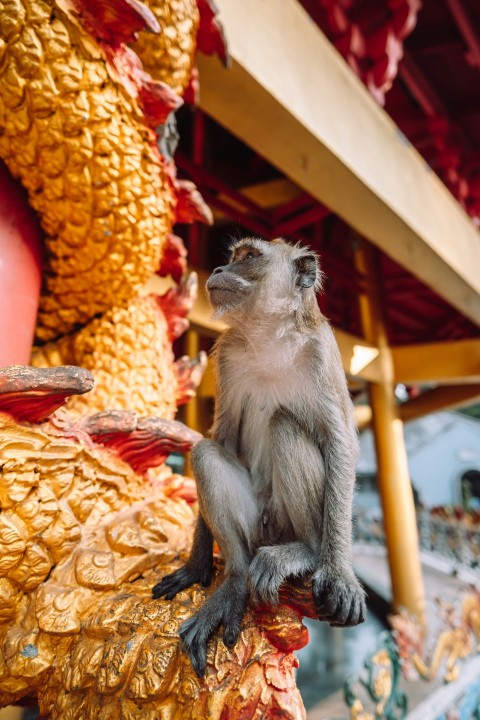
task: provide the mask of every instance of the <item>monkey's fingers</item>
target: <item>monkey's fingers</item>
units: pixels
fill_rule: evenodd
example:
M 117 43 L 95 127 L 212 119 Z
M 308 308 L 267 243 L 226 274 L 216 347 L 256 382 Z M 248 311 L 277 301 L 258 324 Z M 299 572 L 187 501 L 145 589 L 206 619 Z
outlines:
M 233 618 L 226 622 L 224 628 L 223 641 L 226 646 L 230 648 L 234 647 L 238 639 L 240 632 L 243 615 L 239 618 Z
M 313 584 L 313 592 L 316 608 L 320 619 L 327 621 L 333 626 L 344 627 L 356 625 L 364 621 L 366 615 L 365 594 L 355 575 L 347 575 L 343 577 L 335 577 L 327 570 L 323 569 L 314 575 Z
M 335 623 L 331 623 L 332 626 L 353 627 L 365 621 L 367 615 L 366 606 L 364 599 L 360 594 L 355 595 L 351 604 L 350 611 L 347 618 L 343 624 Z
M 183 648 L 188 656 L 194 670 L 198 677 L 203 678 L 205 674 L 207 661 L 207 644 L 212 630 L 209 624 L 204 622 L 206 620 L 197 614 L 192 617 L 183 623 L 180 632 L 180 636 Z
M 152 593 L 154 599 L 158 599 L 164 596 L 167 600 L 171 600 L 181 591 L 198 582 L 198 578 L 194 572 L 187 566 L 184 566 L 173 573 L 166 576 L 158 583 L 153 588 Z

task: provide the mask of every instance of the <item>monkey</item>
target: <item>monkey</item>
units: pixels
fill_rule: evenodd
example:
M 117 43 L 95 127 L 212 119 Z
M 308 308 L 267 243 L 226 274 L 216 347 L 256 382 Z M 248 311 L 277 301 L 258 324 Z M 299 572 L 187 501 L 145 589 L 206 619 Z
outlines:
M 205 674 L 208 639 L 222 625 L 224 643 L 231 648 L 237 641 L 249 597 L 257 603 L 279 604 L 279 588 L 287 578 L 312 575 L 312 596 L 319 618 L 335 626 L 355 626 L 366 618 L 365 593 L 352 568 L 351 521 L 358 444 L 352 404 L 333 331 L 319 308 L 316 295 L 323 283 L 317 255 L 307 248 L 279 239 L 268 241 L 247 237 L 233 246 L 229 263 L 214 270 L 206 283 L 215 318 L 224 318 L 230 327 L 216 341 L 217 391 L 214 420 L 210 435 L 194 446 L 190 459 L 197 486 L 199 509 L 190 556 L 186 564 L 154 585 L 152 597 L 169 599 L 195 583 L 209 586 L 213 571 L 213 538 L 217 541 L 225 562 L 225 579 L 195 615 L 185 621 L 180 629 L 181 641 L 199 678 Z

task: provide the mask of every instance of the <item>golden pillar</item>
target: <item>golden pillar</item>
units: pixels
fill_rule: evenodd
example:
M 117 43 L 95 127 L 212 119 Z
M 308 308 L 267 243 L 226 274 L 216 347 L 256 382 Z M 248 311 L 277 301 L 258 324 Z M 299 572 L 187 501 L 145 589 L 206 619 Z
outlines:
M 402 606 L 413 613 L 424 623 L 425 618 L 424 591 L 414 502 L 403 432 L 403 424 L 400 418 L 394 392 L 395 384 L 393 361 L 387 335 L 381 291 L 378 250 L 363 242 L 357 253 L 357 266 L 367 279 L 366 292 L 360 295 L 360 309 L 365 338 L 379 348 L 380 382 L 370 383 L 369 390 L 377 459 L 379 488 L 383 511 L 385 535 L 392 583 L 393 601 L 396 611 Z

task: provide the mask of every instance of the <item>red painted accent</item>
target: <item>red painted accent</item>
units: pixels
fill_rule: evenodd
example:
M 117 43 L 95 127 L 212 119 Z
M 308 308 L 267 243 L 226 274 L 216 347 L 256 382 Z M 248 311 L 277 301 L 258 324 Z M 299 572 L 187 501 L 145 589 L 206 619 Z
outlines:
M 186 103 L 196 106 L 198 104 L 200 92 L 199 78 L 199 74 L 198 70 L 195 66 L 192 70 L 188 85 L 183 95 L 183 98 Z
M 98 40 L 114 47 L 133 41 L 140 30 L 148 30 L 155 33 L 159 33 L 161 28 L 153 12 L 140 0 L 76 0 L 75 5 L 76 9 L 90 33 Z
M 220 22 L 217 17 L 218 9 L 215 4 L 214 0 L 197 0 L 197 4 L 200 12 L 200 22 L 197 37 L 197 49 L 208 55 L 217 54 L 225 65 L 229 66 L 229 60 L 227 43 L 222 24 Z
M 160 484 L 165 495 L 165 496 L 174 499 L 182 499 L 190 505 L 195 504 L 198 500 L 197 489 L 195 481 L 190 478 L 178 475 L 174 475 Z M 155 480 L 152 481 L 155 485 Z
M 197 387 L 200 383 L 206 368 L 207 359 L 206 353 L 202 351 L 197 357 L 191 358 L 188 356 L 182 356 L 174 365 L 178 383 L 177 392 L 177 406 L 183 405 L 195 396 Z
M 113 48 L 107 46 L 105 48 L 108 59 L 117 72 L 119 80 L 130 94 L 139 100 L 145 115 L 146 122 L 154 131 L 158 125 L 164 124 L 169 114 L 179 108 L 183 103 L 183 99 L 166 84 L 160 81 L 153 80 L 151 76 L 143 70 L 142 63 L 134 51 L 125 45 L 120 45 Z
M 29 205 L 26 192 L 17 181 L 13 178 L 4 164 L 0 162 L 0 335 L 0 366 L 29 363 L 34 335 L 42 275 L 42 234 L 36 217 Z
M 193 306 L 197 296 L 198 286 L 198 281 L 197 274 L 192 272 L 181 284 L 170 289 L 162 296 L 157 296 L 156 300 L 166 319 L 168 326 L 170 342 L 181 336 L 189 328 L 189 322 L 187 316 Z
M 158 276 L 165 277 L 169 275 L 179 284 L 187 268 L 187 253 L 182 239 L 178 236 L 170 233 L 167 237 L 163 250 L 163 254 L 160 267 L 157 272 Z
M 50 368 L 36 368 L 25 366 L 16 365 L 0 369 L 0 412 L 8 413 L 18 421 L 25 421 L 33 423 L 39 423 L 45 420 L 56 410 L 63 405 L 66 399 L 73 395 L 83 394 L 91 390 L 94 384 L 93 377 L 89 371 L 75 366 L 65 366 Z
M 309 633 L 307 628 L 301 622 L 302 615 L 286 605 L 280 608 L 271 607 L 266 605 L 257 605 L 253 610 L 256 623 L 265 634 L 270 643 L 281 652 L 292 652 L 300 649 L 307 645 L 309 641 Z
M 177 199 L 176 214 L 176 223 L 191 223 L 199 221 L 209 225 L 213 225 L 213 217 L 212 212 L 203 199 L 200 193 L 193 182 L 186 180 L 177 180 L 175 184 L 175 190 Z
M 95 443 L 105 446 L 116 453 L 136 471 L 141 474 L 146 474 L 149 468 L 161 465 L 172 452 L 184 452 L 190 450 L 192 446 L 201 440 L 202 436 L 179 422 L 152 417 L 138 418 L 134 412 L 109 410 L 83 419 L 78 423 L 79 429 L 87 433 Z

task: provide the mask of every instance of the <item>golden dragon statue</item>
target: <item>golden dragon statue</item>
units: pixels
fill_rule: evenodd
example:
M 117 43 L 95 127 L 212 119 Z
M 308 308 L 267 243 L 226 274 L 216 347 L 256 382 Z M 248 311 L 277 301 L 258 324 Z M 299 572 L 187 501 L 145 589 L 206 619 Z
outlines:
M 41 718 L 52 720 L 150 720 L 304 718 L 306 712 L 295 684 L 296 650 L 309 640 L 300 616 L 314 613 L 307 586 L 286 587 L 279 610 L 263 607 L 248 611 L 241 638 L 234 649 L 225 648 L 219 635 L 210 643 L 206 678 L 199 681 L 181 650 L 177 629 L 212 590 L 195 587 L 169 602 L 151 599 L 151 588 L 159 578 L 181 563 L 190 544 L 195 504 L 194 482 L 174 474 L 163 462 L 172 450 L 187 450 L 200 436 L 174 420 L 176 407 L 193 395 L 206 359 L 174 358 L 171 342 L 184 331 L 196 289 L 196 276 L 186 274 L 185 248 L 172 230 L 174 222 L 211 221 L 211 213 L 191 182 L 177 179 L 173 157 L 172 113 L 185 101 L 194 101 L 197 93 L 196 48 L 227 58 L 224 40 L 212 0 L 151 0 L 149 7 L 138 0 L 0 0 L 0 160 L 21 184 L 39 220 L 43 242 L 42 284 L 31 365 L 0 368 L 0 704 L 38 704 Z M 161 297 L 144 292 L 145 284 L 153 274 L 171 275 L 177 284 Z

